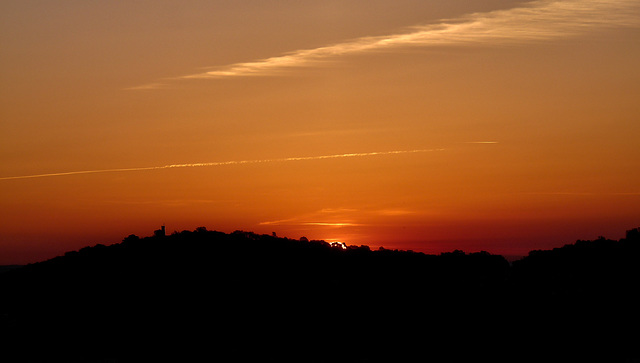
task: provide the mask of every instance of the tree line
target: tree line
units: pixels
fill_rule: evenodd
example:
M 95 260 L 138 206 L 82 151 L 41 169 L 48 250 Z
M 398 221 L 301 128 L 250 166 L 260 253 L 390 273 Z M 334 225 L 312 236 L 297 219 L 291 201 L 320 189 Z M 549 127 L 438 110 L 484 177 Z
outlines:
M 459 250 L 433 255 L 418 252 L 336 244 L 302 238 L 298 240 L 242 231 L 226 233 L 199 228 L 193 231 L 158 233 L 150 237 L 127 236 L 120 243 L 82 248 L 59 257 L 0 273 L 0 322 L 4 352 L 17 361 L 147 361 L 160 358 L 226 360 L 258 359 L 272 361 L 372 361 L 383 358 L 398 361 L 417 355 L 454 361 L 483 358 L 501 361 L 567 361 L 597 358 L 613 361 L 631 361 L 640 357 L 633 348 L 637 334 L 624 328 L 637 322 L 638 250 L 640 246 L 640 229 L 628 230 L 625 238 L 616 241 L 602 237 L 592 241 L 581 241 L 551 250 L 535 251 L 510 265 L 504 257 L 485 252 L 467 253 Z

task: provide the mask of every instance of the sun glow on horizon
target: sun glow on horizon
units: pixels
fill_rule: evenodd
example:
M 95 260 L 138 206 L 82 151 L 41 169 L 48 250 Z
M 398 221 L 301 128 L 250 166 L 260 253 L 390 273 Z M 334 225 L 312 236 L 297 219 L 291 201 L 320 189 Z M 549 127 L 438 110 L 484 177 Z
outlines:
M 318 238 L 329 241 L 433 253 L 457 249 L 517 255 L 603 235 L 615 238 L 640 222 L 640 149 L 633 135 L 640 134 L 637 96 L 640 92 L 640 5 L 637 0 L 534 0 L 422 1 L 344 0 L 277 2 L 188 0 L 178 6 L 171 0 L 148 2 L 60 2 L 7 0 L 0 2 L 0 74 L 0 211 L 0 264 L 34 262 L 94 243 L 113 243 L 130 234 L 142 234 L 167 221 L 176 230 L 190 230 L 198 226 Z

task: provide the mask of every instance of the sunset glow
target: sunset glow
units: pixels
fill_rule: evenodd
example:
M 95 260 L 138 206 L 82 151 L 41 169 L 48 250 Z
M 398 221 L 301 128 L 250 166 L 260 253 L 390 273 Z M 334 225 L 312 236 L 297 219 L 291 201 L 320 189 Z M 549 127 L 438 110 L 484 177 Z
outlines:
M 359 245 L 439 253 L 456 249 L 519 256 L 534 250 L 601 236 L 620 239 L 626 230 L 640 226 L 640 101 L 640 0 L 485 0 L 479 1 L 343 0 L 282 2 L 220 1 L 53 2 L 8 0 L 0 3 L 0 211 L 0 265 L 34 262 L 97 243 L 112 244 L 133 233 L 144 237 L 165 224 L 169 233 L 202 226 L 226 232 L 238 230 Z

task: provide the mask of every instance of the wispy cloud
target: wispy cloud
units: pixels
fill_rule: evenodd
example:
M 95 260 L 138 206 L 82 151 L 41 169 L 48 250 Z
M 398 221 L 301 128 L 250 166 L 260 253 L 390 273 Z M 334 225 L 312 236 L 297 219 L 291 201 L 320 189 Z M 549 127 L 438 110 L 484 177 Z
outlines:
M 168 86 L 164 83 L 159 82 L 155 82 L 153 83 L 145 84 L 143 85 L 125 88 L 125 90 L 153 90 L 166 88 Z
M 359 214 L 362 212 L 355 209 L 349 208 L 326 208 L 318 211 L 286 219 L 270 221 L 260 222 L 259 225 L 275 225 L 300 226 L 321 227 L 336 228 L 345 227 L 364 226 L 364 224 L 358 223 L 354 220 L 354 216 Z
M 25 179 L 75 175 L 101 173 L 127 172 L 138 171 L 146 171 L 178 168 L 201 167 L 208 167 L 238 165 L 265 163 L 283 162 L 304 161 L 333 159 L 390 155 L 408 154 L 425 153 L 445 150 L 443 149 L 418 149 L 414 150 L 404 150 L 382 151 L 359 153 L 350 153 L 326 155 L 279 158 L 269 159 L 263 159 L 243 160 L 197 163 L 173 164 L 159 166 L 128 168 L 102 169 L 94 170 L 88 170 L 39 174 L 4 177 L 0 177 L 0 180 Z
M 560 192 L 533 192 L 521 193 L 528 195 L 537 195 L 558 196 L 581 197 L 598 197 L 605 196 L 609 197 L 618 196 L 640 196 L 640 192 L 577 192 L 564 191 Z
M 288 226 L 311 227 L 328 228 L 333 229 L 345 227 L 381 226 L 380 217 L 387 219 L 391 218 L 419 214 L 423 212 L 419 211 L 401 208 L 371 209 L 372 206 L 366 206 L 359 209 L 349 208 L 326 208 L 312 212 L 294 216 L 290 218 L 278 220 L 260 222 L 259 225 Z
M 499 142 L 495 141 L 471 141 L 469 142 L 464 142 L 462 143 L 469 144 L 499 144 Z
M 297 50 L 286 54 L 259 60 L 238 63 L 212 68 L 208 71 L 172 78 L 172 80 L 197 79 L 215 79 L 240 76 L 274 75 L 287 69 L 312 65 L 341 56 L 366 52 L 387 50 L 398 47 L 417 46 L 421 47 L 446 45 L 519 44 L 574 36 L 605 27 L 640 27 L 640 3 L 636 0 L 538 0 L 512 9 L 470 14 L 459 18 L 446 20 L 439 23 L 412 27 L 405 32 L 381 36 L 368 36 L 317 48 Z M 130 89 L 153 89 L 163 86 L 158 82 L 145 86 L 134 87 Z
M 331 227 L 346 227 L 361 226 L 365 226 L 362 224 L 347 222 L 300 222 L 292 220 L 286 221 L 261 222 L 260 225 L 293 225 L 308 226 Z
M 382 210 L 378 210 L 374 211 L 374 213 L 379 215 L 386 216 L 404 216 L 412 214 L 416 214 L 417 212 L 413 210 L 403 209 L 380 209 Z

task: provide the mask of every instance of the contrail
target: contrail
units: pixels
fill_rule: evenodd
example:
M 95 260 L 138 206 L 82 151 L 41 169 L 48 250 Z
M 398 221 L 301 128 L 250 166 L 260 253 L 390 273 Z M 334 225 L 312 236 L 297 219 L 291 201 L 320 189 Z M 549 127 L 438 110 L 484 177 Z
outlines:
M 497 144 L 500 142 L 494 141 L 472 141 L 470 142 L 464 142 L 462 143 L 469 144 Z
M 146 171 L 177 168 L 200 167 L 207 167 L 236 165 L 266 163 L 317 160 L 343 158 L 362 157 L 366 157 L 384 155 L 408 154 L 417 153 L 424 153 L 445 150 L 443 149 L 418 149 L 416 150 L 407 150 L 385 151 L 358 153 L 350 153 L 327 155 L 265 159 L 227 161 L 200 163 L 170 164 L 169 165 L 145 167 L 90 170 L 75 171 L 52 173 L 17 176 L 4 177 L 0 177 L 0 180 L 6 180 L 53 177 L 60 176 L 67 176 L 83 174 L 102 173 L 128 172 L 137 171 Z
M 637 0 L 539 0 L 526 3 L 522 6 L 506 10 L 499 10 L 472 14 L 454 19 L 444 20 L 436 24 L 409 27 L 407 32 L 382 36 L 367 36 L 331 45 L 315 48 L 298 50 L 282 55 L 254 61 L 237 63 L 213 68 L 209 71 L 166 79 L 167 80 L 196 79 L 215 79 L 239 76 L 273 75 L 286 69 L 317 64 L 321 61 L 341 56 L 408 46 L 479 45 L 521 44 L 530 42 L 543 41 L 579 35 L 601 28 L 640 27 L 640 5 Z M 163 88 L 166 84 L 156 82 L 128 89 L 132 90 L 145 90 Z

